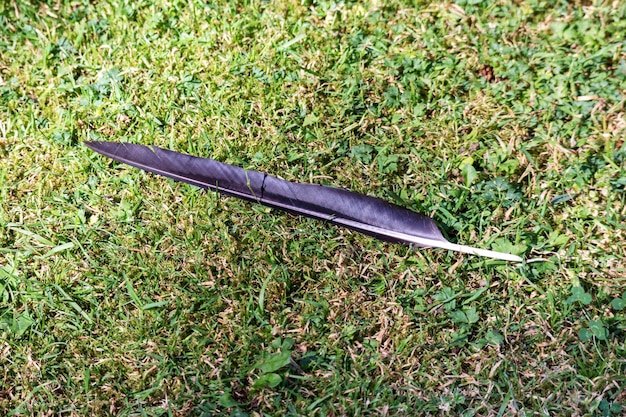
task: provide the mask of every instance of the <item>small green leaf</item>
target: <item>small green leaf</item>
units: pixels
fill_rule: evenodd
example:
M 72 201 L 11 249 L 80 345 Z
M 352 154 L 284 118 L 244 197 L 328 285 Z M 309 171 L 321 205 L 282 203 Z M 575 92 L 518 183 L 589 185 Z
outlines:
M 303 127 L 306 127 L 314 124 L 318 122 L 319 120 L 319 116 L 318 118 L 315 114 L 311 113 L 306 116 L 303 123 Z
M 282 378 L 278 374 L 272 373 L 268 373 L 262 375 L 253 382 L 253 387 L 258 389 L 262 388 L 269 387 L 273 388 L 277 386 L 282 382 Z
M 592 300 L 592 296 L 588 293 L 587 294 L 582 287 L 578 286 L 574 286 L 571 290 L 572 295 L 567 299 L 567 304 L 573 304 L 577 302 L 581 302 L 582 304 L 586 305 L 590 304 Z
M 399 158 L 398 155 L 386 155 L 382 153 L 378 155 L 377 159 L 379 167 L 379 171 L 382 173 L 392 173 L 397 171 L 398 167 L 398 162 Z
M 17 316 L 14 324 L 13 329 L 15 333 L 18 337 L 23 335 L 34 323 L 34 321 L 26 311 Z
M 581 341 L 585 342 L 589 340 L 590 340 L 593 335 L 591 331 L 587 328 L 583 328 L 579 330 L 578 335 L 581 340 Z
M 364 164 L 369 165 L 373 159 L 372 155 L 373 147 L 369 145 L 358 145 L 351 148 L 350 153 L 350 157 L 351 157 L 363 163 Z
M 491 345 L 497 346 L 501 345 L 504 341 L 504 337 L 497 331 L 493 329 L 486 333 L 485 338 L 487 342 Z
M 282 342 L 282 349 L 285 350 L 291 350 L 293 347 L 295 343 L 294 339 L 292 338 L 285 338 Z
M 510 159 L 498 165 L 497 169 L 499 170 L 497 171 L 503 172 L 509 175 L 512 175 L 518 167 L 519 165 L 519 161 L 515 159 Z
M 479 316 L 475 308 L 471 306 L 471 308 L 461 311 L 455 311 L 451 312 L 451 317 L 454 323 L 464 323 L 471 324 L 475 323 L 479 320 Z
M 601 320 L 590 320 L 589 323 L 589 328 L 593 335 L 595 337 L 600 340 L 606 340 L 608 335 L 608 331 Z
M 468 323 L 466 314 L 462 311 L 456 310 L 458 311 L 452 311 L 450 315 L 454 323 Z
M 551 246 L 556 247 L 560 247 L 568 243 L 569 242 L 569 238 L 566 234 L 561 234 L 560 235 L 558 231 L 555 231 L 551 232 L 548 238 L 547 243 Z
M 509 253 L 517 255 L 521 255 L 527 250 L 527 246 L 521 243 L 514 244 L 503 238 L 499 238 L 494 241 L 491 246 L 492 250 L 500 252 Z
M 270 356 L 256 363 L 255 367 L 259 369 L 264 373 L 269 373 L 274 372 L 287 365 L 290 363 L 291 355 L 291 351 L 282 351 L 282 352 L 270 355 Z
M 435 301 L 442 302 L 446 311 L 453 311 L 456 307 L 456 295 L 453 289 L 449 287 L 444 287 L 440 292 L 436 293 L 433 297 Z
M 453 346 L 463 346 L 467 344 L 468 342 L 468 334 L 466 330 L 467 329 L 462 328 L 461 331 L 450 334 L 450 344 Z
M 474 162 L 473 158 L 469 157 L 463 160 L 460 165 L 462 177 L 464 178 L 465 186 L 469 187 L 475 182 L 478 177 L 477 171 L 473 166 L 473 162 Z
M 230 392 L 226 392 L 220 396 L 218 400 L 218 403 L 223 407 L 227 408 L 236 407 L 240 405 L 232 396 Z
M 467 322 L 471 324 L 474 323 L 478 322 L 479 318 L 479 316 L 475 308 L 473 307 L 472 307 L 467 310 L 465 310 L 465 314 L 467 318 Z
M 621 310 L 625 308 L 626 306 L 626 301 L 622 298 L 614 298 L 611 303 L 612 307 L 616 310 Z
M 592 296 L 588 293 L 584 293 L 580 298 L 580 302 L 585 305 L 586 305 L 590 304 L 592 300 Z

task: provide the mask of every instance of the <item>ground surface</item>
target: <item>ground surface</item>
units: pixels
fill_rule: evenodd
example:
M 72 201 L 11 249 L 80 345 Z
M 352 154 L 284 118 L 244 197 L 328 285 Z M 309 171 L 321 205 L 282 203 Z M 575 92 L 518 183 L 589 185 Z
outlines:
M 365 2 L 272 1 L 205 4 L 199 1 L 33 1 L 0 2 L 0 414 L 19 415 L 516 415 L 621 415 L 626 407 L 626 308 L 626 158 L 624 105 L 626 86 L 626 2 L 547 2 L 543 1 Z M 434 217 L 454 242 L 512 252 L 539 262 L 515 265 L 439 250 L 418 251 L 206 192 L 115 163 L 84 148 L 84 140 L 108 140 L 152 144 L 276 174 L 286 179 L 335 185 L 374 195 Z

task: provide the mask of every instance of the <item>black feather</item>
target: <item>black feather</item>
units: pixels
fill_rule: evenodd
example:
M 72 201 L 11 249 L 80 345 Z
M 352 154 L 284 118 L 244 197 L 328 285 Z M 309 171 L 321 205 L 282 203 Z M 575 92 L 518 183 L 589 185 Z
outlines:
M 277 178 L 257 171 L 247 170 L 210 159 L 192 156 L 159 148 L 133 144 L 106 142 L 84 142 L 89 148 L 113 159 L 144 170 L 197 186 L 292 213 L 326 221 L 341 226 L 390 242 L 413 244 L 424 247 L 439 247 L 513 261 L 521 261 L 520 257 L 450 243 L 443 237 L 435 222 L 430 218 L 376 198 L 333 187 L 311 184 L 296 183 Z

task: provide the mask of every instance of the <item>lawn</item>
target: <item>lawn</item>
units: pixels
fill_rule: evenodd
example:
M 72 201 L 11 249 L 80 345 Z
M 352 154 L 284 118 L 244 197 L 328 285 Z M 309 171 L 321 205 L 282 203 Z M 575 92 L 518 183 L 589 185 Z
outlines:
M 521 0 L 434 2 L 241 1 L 116 0 L 96 2 L 86 0 L 0 1 L 0 415 L 242 416 L 517 415 L 621 416 L 626 409 L 626 2 Z M 86 140 L 124 141 L 162 147 L 265 172 L 290 180 L 331 185 L 378 197 L 434 218 L 453 242 L 518 254 L 527 261 L 519 265 L 436 249 L 419 249 L 379 241 L 348 230 L 208 192 L 111 161 L 85 148 Z

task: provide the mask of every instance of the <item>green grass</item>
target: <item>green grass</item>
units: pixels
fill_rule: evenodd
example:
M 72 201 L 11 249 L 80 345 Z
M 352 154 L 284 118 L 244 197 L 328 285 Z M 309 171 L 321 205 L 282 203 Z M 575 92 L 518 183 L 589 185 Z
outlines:
M 626 409 L 626 144 L 626 43 L 626 2 L 460 1 L 455 3 L 274 1 L 206 4 L 199 1 L 116 1 L 57 0 L 49 3 L 16 0 L 0 3 L 0 415 L 478 415 L 621 415 Z M 81 142 L 94 139 L 151 144 L 268 172 L 290 180 L 330 184 L 377 196 L 434 217 L 454 242 L 509 251 L 540 261 L 516 265 L 438 250 L 418 250 L 381 242 L 352 232 L 206 192 L 115 163 L 88 150 Z

